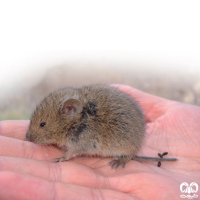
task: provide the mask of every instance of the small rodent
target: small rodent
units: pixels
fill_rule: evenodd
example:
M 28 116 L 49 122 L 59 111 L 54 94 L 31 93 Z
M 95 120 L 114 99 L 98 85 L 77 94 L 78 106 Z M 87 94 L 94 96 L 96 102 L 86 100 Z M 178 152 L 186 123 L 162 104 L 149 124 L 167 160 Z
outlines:
M 26 135 L 26 139 L 37 144 L 45 145 L 54 144 L 61 148 L 66 149 L 66 153 L 60 158 L 56 158 L 51 162 L 61 162 L 82 155 L 108 157 L 114 157 L 113 161 L 109 162 L 112 168 L 118 169 L 121 164 L 124 169 L 126 163 L 132 159 L 140 161 L 175 161 L 175 158 L 162 158 L 165 153 L 158 158 L 135 156 L 140 149 L 145 135 L 145 121 L 143 113 L 139 105 L 132 97 L 113 87 L 105 85 L 90 85 L 79 88 L 66 87 L 55 91 L 46 97 L 35 110 L 31 118 L 29 129 Z

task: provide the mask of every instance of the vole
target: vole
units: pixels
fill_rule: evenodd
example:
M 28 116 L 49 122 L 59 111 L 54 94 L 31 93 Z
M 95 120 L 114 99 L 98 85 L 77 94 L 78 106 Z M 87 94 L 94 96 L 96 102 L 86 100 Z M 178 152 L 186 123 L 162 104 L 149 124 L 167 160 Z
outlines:
M 142 145 L 145 135 L 145 119 L 142 110 L 136 101 L 132 97 L 113 87 L 105 85 L 90 85 L 79 88 L 68 87 L 56 90 L 46 97 L 36 108 L 31 118 L 29 129 L 26 135 L 26 139 L 32 142 L 43 145 L 55 144 L 59 147 L 65 149 L 66 153 L 60 158 L 56 158 L 51 162 L 62 162 L 81 155 L 108 157 L 112 157 L 115 159 L 109 162 L 112 168 L 118 169 L 121 164 L 124 169 L 126 163 L 132 159 L 142 161 L 175 161 L 175 158 L 161 158 L 165 153 L 158 158 L 136 156 Z

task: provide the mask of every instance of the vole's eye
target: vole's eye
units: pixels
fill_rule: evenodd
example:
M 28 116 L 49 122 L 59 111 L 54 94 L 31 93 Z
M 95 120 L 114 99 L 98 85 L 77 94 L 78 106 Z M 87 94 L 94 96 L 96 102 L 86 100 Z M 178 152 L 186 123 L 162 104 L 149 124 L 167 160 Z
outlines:
M 46 124 L 47 123 L 44 122 L 40 123 L 40 127 L 44 127 Z

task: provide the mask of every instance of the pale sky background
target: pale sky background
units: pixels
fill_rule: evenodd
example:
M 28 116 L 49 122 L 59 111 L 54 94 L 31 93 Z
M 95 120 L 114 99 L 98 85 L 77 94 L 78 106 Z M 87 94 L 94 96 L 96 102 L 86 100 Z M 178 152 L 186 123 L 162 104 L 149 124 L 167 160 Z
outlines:
M 155 73 L 160 70 L 165 73 L 175 71 L 179 73 L 183 73 L 194 74 L 199 76 L 200 68 L 200 51 L 56 51 L 0 51 L 0 86 L 1 94 L 0 96 L 4 95 L 6 91 L 10 91 L 14 89 L 20 89 L 21 86 L 18 83 L 23 79 L 27 79 L 32 74 L 36 74 L 34 80 L 27 81 L 26 87 L 30 86 L 39 80 L 43 75 L 48 67 L 59 65 L 68 64 L 74 64 L 82 66 L 88 63 L 92 63 L 100 65 L 104 65 L 112 67 L 125 67 L 126 70 L 131 70 L 133 67 L 138 66 L 143 69 L 147 69 Z

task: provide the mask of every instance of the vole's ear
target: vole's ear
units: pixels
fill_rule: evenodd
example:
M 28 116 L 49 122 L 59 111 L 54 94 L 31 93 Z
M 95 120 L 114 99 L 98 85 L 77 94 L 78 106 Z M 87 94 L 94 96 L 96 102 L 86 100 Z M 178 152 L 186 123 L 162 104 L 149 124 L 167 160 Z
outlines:
M 66 116 L 73 116 L 79 113 L 83 110 L 83 108 L 82 104 L 80 100 L 73 98 L 72 98 L 65 100 L 62 104 L 62 106 L 60 110 L 61 114 L 64 114 Z

